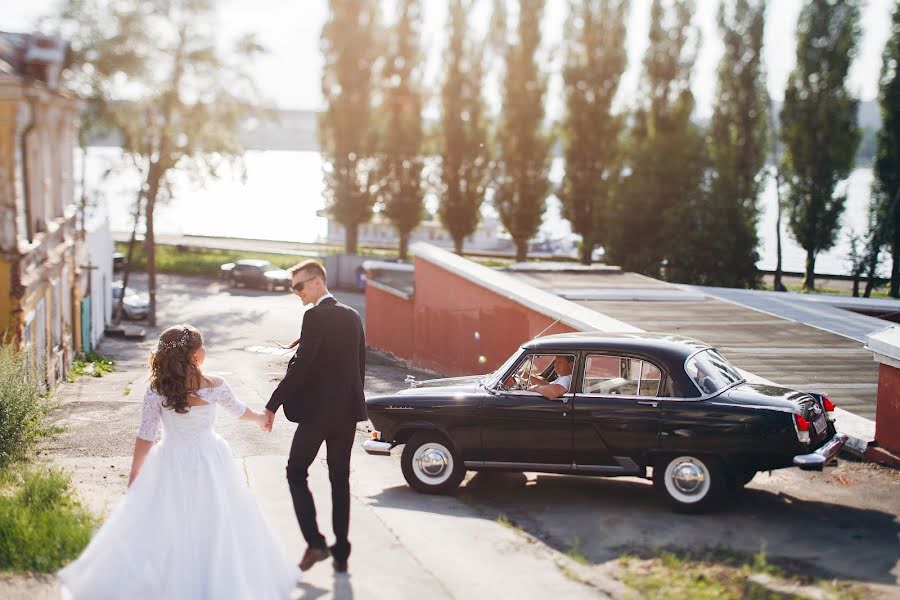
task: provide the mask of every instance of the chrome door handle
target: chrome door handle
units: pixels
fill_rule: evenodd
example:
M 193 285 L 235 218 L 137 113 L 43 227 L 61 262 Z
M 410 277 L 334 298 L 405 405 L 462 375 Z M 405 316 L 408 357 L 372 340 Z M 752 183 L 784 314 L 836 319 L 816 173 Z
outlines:
M 638 404 L 651 406 L 655 408 L 659 405 L 657 401 L 638 401 Z

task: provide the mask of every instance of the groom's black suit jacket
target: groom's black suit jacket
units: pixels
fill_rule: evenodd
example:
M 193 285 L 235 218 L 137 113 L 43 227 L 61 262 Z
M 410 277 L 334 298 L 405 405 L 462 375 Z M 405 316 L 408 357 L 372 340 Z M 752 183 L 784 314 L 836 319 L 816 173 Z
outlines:
M 299 347 L 289 363 L 285 376 L 273 393 L 265 408 L 275 412 L 281 405 L 288 420 L 298 423 L 332 423 L 339 420 L 363 421 L 367 418 L 363 388 L 364 380 L 366 351 L 364 331 L 359 314 L 353 309 L 329 297 L 321 301 L 319 305 L 307 310 L 304 315 Z

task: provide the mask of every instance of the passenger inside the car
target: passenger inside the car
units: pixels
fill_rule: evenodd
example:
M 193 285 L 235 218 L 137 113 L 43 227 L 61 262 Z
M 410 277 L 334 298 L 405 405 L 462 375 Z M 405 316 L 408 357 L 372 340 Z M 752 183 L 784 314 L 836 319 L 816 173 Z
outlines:
M 554 371 L 557 377 L 550 382 L 542 377 L 533 374 L 529 375 L 529 383 L 533 383 L 528 389 L 537 392 L 543 396 L 553 399 L 561 396 L 568 392 L 571 387 L 572 374 L 574 366 L 574 357 L 570 355 L 558 355 L 554 361 Z

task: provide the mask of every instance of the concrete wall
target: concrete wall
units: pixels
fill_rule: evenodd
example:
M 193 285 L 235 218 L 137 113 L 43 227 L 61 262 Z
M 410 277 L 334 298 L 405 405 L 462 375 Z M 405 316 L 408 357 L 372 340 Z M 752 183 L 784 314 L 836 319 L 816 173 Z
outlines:
M 90 274 L 91 316 L 91 349 L 96 349 L 102 339 L 107 323 L 111 322 L 112 312 L 112 304 L 111 285 L 114 280 L 112 261 L 114 245 L 108 219 L 104 216 L 89 221 L 87 228 L 85 243 L 89 262 L 92 267 Z

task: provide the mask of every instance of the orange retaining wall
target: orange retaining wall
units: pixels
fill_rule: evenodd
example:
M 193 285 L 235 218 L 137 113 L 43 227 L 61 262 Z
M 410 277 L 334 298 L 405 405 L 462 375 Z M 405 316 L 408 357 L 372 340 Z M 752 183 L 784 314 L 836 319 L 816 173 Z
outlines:
M 366 342 L 368 346 L 390 352 L 397 356 L 410 360 L 413 353 L 413 299 L 405 299 L 372 285 L 367 285 L 365 290 L 366 312 L 365 324 L 366 336 Z
M 495 370 L 524 342 L 536 336 L 553 323 L 554 319 L 424 260 L 415 258 L 415 352 L 413 362 L 418 365 L 451 375 L 486 373 Z M 555 323 L 545 334 L 577 331 L 568 324 Z
M 415 365 L 450 375 L 487 373 L 497 368 L 524 342 L 543 332 L 547 334 L 577 331 L 573 327 L 560 323 L 553 324 L 555 319 L 522 305 L 518 302 L 457 275 L 433 263 L 417 258 L 415 262 L 415 296 L 407 301 L 374 286 L 366 286 L 366 321 L 367 343 L 372 347 L 389 351 Z

